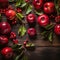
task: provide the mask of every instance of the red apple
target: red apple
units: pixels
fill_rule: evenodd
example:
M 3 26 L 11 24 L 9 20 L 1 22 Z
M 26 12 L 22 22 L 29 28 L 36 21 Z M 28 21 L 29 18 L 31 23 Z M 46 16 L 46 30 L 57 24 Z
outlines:
M 35 15 L 33 14 L 28 14 L 27 18 L 27 22 L 30 23 L 34 23 L 35 21 Z
M 13 39 L 13 43 L 16 44 L 18 44 L 18 40 L 17 39 Z
M 39 25 L 43 27 L 47 26 L 49 23 L 49 17 L 47 15 L 43 14 L 44 15 L 40 15 L 37 20 Z
M 13 49 L 9 47 L 6 47 L 1 50 L 1 54 L 6 58 L 8 59 L 12 57 L 13 55 Z
M 43 0 L 33 0 L 33 4 L 36 9 L 40 9 L 41 8 L 43 4 Z
M 0 33 L 2 34 L 6 34 L 10 33 L 11 29 L 11 27 L 9 23 L 7 22 L 1 22 L 0 25 Z
M 50 14 L 54 12 L 55 6 L 53 2 L 46 2 L 44 5 L 44 12 L 48 14 Z
M 56 24 L 54 28 L 54 32 L 58 35 L 60 35 L 60 24 Z
M 18 13 L 22 13 L 22 9 L 21 8 L 17 8 L 16 11 Z
M 10 39 L 15 39 L 16 37 L 16 33 L 15 32 L 11 32 L 10 35 Z
M 0 36 L 0 44 L 3 45 L 8 43 L 8 38 L 4 36 Z
M 7 12 L 6 10 L 6 15 L 9 20 L 13 20 L 15 18 L 16 14 L 17 13 L 13 10 L 8 10 Z
M 55 17 L 55 22 L 60 23 L 60 15 L 59 15 Z
M 33 37 L 34 36 L 36 35 L 36 29 L 34 28 L 29 28 L 27 32 L 29 36 Z

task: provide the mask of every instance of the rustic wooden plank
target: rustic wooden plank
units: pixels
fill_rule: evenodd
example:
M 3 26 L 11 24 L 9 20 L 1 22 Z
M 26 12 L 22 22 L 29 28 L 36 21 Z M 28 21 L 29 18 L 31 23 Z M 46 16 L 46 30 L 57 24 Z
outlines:
M 60 60 L 60 48 L 58 47 L 40 47 L 35 50 L 37 51 L 31 52 L 30 53 L 28 56 L 29 56 L 29 60 Z

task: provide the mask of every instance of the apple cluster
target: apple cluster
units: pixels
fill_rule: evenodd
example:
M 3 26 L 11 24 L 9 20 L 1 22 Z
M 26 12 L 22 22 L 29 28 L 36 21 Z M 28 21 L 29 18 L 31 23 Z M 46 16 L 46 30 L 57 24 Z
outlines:
M 30 37 L 35 37 L 37 33 L 35 28 L 33 27 L 32 27 L 34 23 L 36 23 L 37 22 L 39 26 L 40 26 L 44 28 L 50 24 L 51 24 L 51 20 L 50 15 L 53 15 L 54 14 L 56 10 L 55 5 L 53 1 L 39 0 L 32 0 L 32 4 L 35 11 L 36 9 L 38 11 L 42 9 L 42 10 L 44 13 L 36 17 L 35 13 L 31 13 L 27 14 L 26 19 L 29 25 L 31 25 L 30 29 L 29 27 L 27 31 L 27 32 Z M 17 44 L 18 42 L 18 40 L 16 38 L 16 33 L 15 33 L 11 31 L 12 27 L 11 29 L 11 24 L 8 23 L 10 20 L 10 23 L 15 24 L 16 24 L 17 20 L 16 17 L 16 11 L 12 9 L 6 9 L 8 10 L 4 11 L 5 16 L 6 14 L 7 20 L 8 22 L 0 22 L 0 45 L 2 45 L 3 46 L 8 44 L 9 40 L 9 39 L 13 41 L 14 44 Z M 55 24 L 53 28 L 54 28 L 54 32 L 56 35 L 60 35 L 60 15 L 53 16 L 54 18 Z M 13 49 L 9 47 L 5 47 L 1 49 L 1 54 L 6 58 L 11 58 L 13 55 Z M 3 8 L 8 5 L 9 5 L 8 0 L 0 0 L 1 7 L 0 8 L 3 7 Z M 23 12 L 20 8 L 17 8 L 17 11 L 18 13 Z M 29 4 L 29 0 L 25 0 L 27 4 L 28 2 Z M 26 42 L 23 43 L 26 45 Z M 37 19 L 36 20 L 36 18 L 37 18 Z
M 55 34 L 60 35 L 60 23 L 59 25 L 60 21 L 60 15 L 57 14 L 56 17 L 54 14 L 56 11 L 55 3 L 53 1 L 41 0 L 33 0 L 32 3 L 36 11 L 37 10 L 38 11 L 42 9 L 43 12 L 45 12 L 37 17 L 37 22 L 39 25 L 40 26 L 44 28 L 50 24 L 52 23 L 51 18 L 53 19 L 54 17 L 54 19 L 55 23 L 54 21 L 55 24 L 53 28 L 54 28 L 54 30 Z M 27 21 L 30 25 L 31 24 L 35 23 L 36 19 L 36 18 L 35 14 L 31 13 L 32 14 L 28 14 L 27 17 Z M 28 34 L 31 36 L 36 35 L 36 29 L 32 28 L 29 28 L 28 30 Z M 52 15 L 52 16 L 51 17 L 51 15 Z

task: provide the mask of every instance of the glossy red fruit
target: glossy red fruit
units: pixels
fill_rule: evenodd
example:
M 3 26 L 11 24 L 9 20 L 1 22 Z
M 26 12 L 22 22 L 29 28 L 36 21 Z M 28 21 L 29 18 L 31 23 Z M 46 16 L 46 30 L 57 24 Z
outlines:
M 56 24 L 54 28 L 54 32 L 58 35 L 60 35 L 60 24 Z
M 11 24 L 14 25 L 17 23 L 17 18 L 13 18 L 15 19 L 11 20 Z
M 0 44 L 3 45 L 8 43 L 8 38 L 4 36 L 0 36 Z
M 0 33 L 2 34 L 6 34 L 10 33 L 11 29 L 11 27 L 9 23 L 7 22 L 1 22 L 0 25 Z
M 29 28 L 27 32 L 29 36 L 33 37 L 34 36 L 36 35 L 36 29 L 34 28 Z
M 44 12 L 48 14 L 50 14 L 54 12 L 55 6 L 53 2 L 46 2 L 44 5 Z
M 37 20 L 38 24 L 43 27 L 47 26 L 49 23 L 49 17 L 47 15 L 43 14 L 44 15 L 40 15 Z
M 35 21 L 35 15 L 33 14 L 28 14 L 27 18 L 27 22 L 30 23 L 34 23 Z
M 7 9 L 6 8 L 4 9 L 0 9 L 0 13 L 2 14 L 3 13 L 4 15 Z
M 22 13 L 22 9 L 21 8 L 17 8 L 16 10 L 18 13 Z
M 13 43 L 16 44 L 18 44 L 18 40 L 17 39 L 13 39 Z
M 41 8 L 43 4 L 43 0 L 33 0 L 33 4 L 36 9 L 40 9 Z
M 27 43 L 25 40 L 23 44 L 26 45 Z
M 28 3 L 29 1 L 30 0 L 26 0 L 24 1 Z
M 10 39 L 15 39 L 16 37 L 16 33 L 15 32 L 11 32 L 10 35 Z
M 28 37 L 24 42 L 23 44 L 26 45 L 28 42 Z
M 12 57 L 13 56 L 13 52 L 12 48 L 8 47 L 6 47 L 1 50 L 1 54 L 6 58 L 8 59 Z
M 15 11 L 10 9 L 11 10 L 6 11 L 6 15 L 9 20 L 13 20 L 15 18 L 16 14 L 16 12 Z
M 2 4 L 0 6 L 3 7 L 7 6 L 8 4 L 8 0 L 0 0 L 0 4 Z
M 59 15 L 55 17 L 55 22 L 60 23 L 60 15 Z
M 18 21 L 14 20 L 12 21 L 12 25 L 16 24 L 17 22 Z

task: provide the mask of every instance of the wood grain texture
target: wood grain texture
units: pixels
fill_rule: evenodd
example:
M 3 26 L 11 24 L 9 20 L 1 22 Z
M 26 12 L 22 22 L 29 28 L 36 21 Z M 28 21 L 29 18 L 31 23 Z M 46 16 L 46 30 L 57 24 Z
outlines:
M 60 60 L 60 48 L 58 47 L 40 47 L 36 49 L 36 51 L 31 53 L 30 51 L 31 56 L 30 54 L 29 59 L 30 60 Z

